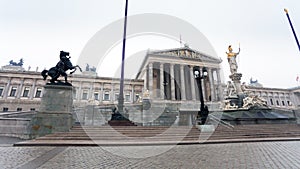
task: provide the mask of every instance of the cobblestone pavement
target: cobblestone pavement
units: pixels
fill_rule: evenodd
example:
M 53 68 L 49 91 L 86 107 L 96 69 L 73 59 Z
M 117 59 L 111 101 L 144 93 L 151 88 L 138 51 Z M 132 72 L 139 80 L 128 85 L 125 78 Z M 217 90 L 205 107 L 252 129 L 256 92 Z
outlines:
M 74 169 L 93 168 L 190 168 L 250 168 L 270 168 L 274 169 L 279 168 L 300 168 L 300 141 L 291 141 L 289 142 L 267 142 L 245 143 L 213 144 L 204 144 L 169 146 L 133 146 L 111 147 L 12 147 L 4 146 L 0 147 L 0 168 L 38 168 L 42 169 L 55 168 L 70 168 Z

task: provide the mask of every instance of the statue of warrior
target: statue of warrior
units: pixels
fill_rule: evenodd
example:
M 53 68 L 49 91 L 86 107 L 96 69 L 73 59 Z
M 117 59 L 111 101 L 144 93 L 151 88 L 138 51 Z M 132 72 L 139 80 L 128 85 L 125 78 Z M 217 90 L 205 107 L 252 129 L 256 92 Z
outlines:
M 230 68 L 231 74 L 237 73 L 237 70 L 238 66 L 236 60 L 237 55 L 240 53 L 240 48 L 239 46 L 239 51 L 236 53 L 234 53 L 232 48 L 231 45 L 229 45 L 228 50 L 230 52 L 226 52 L 228 61 Z

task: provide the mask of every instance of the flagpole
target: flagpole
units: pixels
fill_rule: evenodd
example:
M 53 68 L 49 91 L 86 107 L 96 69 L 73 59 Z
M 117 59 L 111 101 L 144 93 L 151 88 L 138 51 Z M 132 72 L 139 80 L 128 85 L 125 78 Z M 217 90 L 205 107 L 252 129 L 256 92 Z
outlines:
M 298 39 L 295 31 L 293 27 L 293 25 L 291 21 L 289 16 L 288 11 L 287 9 L 284 9 L 285 12 L 289 22 L 291 28 L 295 39 L 298 46 L 299 51 L 300 51 L 300 47 Z
M 123 93 L 124 85 L 124 70 L 125 54 L 126 38 L 127 21 L 128 2 L 128 0 L 126 0 L 125 9 L 124 27 L 123 38 L 123 44 L 122 55 L 121 72 L 120 87 L 120 91 L 118 101 L 118 109 L 119 113 L 123 113 L 124 103 L 124 91 Z

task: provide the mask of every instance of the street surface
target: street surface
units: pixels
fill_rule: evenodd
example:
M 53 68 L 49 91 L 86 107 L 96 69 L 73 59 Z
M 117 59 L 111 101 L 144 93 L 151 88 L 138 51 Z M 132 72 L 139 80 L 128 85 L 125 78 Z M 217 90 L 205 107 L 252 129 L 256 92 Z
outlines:
M 300 141 L 290 141 L 288 142 L 263 142 L 241 143 L 215 144 L 201 144 L 187 145 L 165 146 L 131 146 L 109 147 L 30 147 L 13 147 L 7 142 L 0 142 L 0 168 L 6 169 L 15 168 L 29 169 L 34 168 L 44 169 L 53 168 L 57 169 L 60 168 L 85 169 L 96 168 L 185 168 L 209 168 L 251 168 L 255 169 L 262 168 L 269 168 L 276 169 L 291 168 L 300 169 Z

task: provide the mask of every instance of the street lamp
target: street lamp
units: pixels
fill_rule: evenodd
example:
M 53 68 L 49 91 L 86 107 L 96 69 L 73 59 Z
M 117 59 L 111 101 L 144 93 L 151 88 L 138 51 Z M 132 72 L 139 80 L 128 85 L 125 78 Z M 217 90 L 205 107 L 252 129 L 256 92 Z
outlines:
M 125 60 L 126 38 L 127 22 L 127 18 L 128 4 L 128 0 L 126 0 L 125 9 L 124 27 L 123 38 L 123 42 L 122 55 L 121 70 L 120 87 L 120 91 L 118 101 L 118 113 L 122 113 L 121 114 L 124 112 L 124 81 L 124 70 Z
M 199 66 L 195 66 L 193 69 L 194 76 L 196 80 L 199 92 L 200 104 L 200 111 L 198 111 L 197 118 L 201 120 L 201 122 L 202 126 L 205 122 L 207 118 L 209 111 L 207 106 L 205 105 L 204 104 L 203 94 L 202 87 L 201 79 L 203 79 L 207 77 L 208 73 L 206 68 L 204 67 L 202 68 L 202 72 Z

